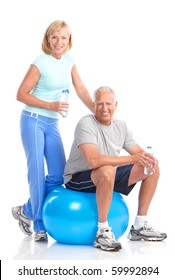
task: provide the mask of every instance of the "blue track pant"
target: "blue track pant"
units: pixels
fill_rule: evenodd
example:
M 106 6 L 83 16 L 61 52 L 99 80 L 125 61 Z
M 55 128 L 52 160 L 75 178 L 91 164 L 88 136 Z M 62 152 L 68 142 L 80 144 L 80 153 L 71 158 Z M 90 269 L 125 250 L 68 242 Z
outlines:
M 44 225 L 42 219 L 42 209 L 43 203 L 48 192 L 52 190 L 57 186 L 63 184 L 63 175 L 65 164 L 65 154 L 58 126 L 58 120 L 56 119 L 43 116 L 32 113 L 26 111 L 22 111 L 20 123 L 22 141 L 26 156 L 27 162 L 28 174 L 28 178 L 30 197 L 28 201 L 23 205 L 23 209 L 26 216 L 33 221 L 34 231 L 44 230 Z M 44 174 L 47 172 L 47 175 Z

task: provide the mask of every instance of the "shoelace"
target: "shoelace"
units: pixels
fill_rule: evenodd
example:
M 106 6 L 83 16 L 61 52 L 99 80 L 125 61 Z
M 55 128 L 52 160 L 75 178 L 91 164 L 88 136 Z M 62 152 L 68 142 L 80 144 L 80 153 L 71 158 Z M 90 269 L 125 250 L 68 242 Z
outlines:
M 159 234 L 161 232 L 157 231 L 150 226 L 146 220 L 144 223 L 143 229 L 151 231 L 153 231 Z
M 110 242 L 116 242 L 115 238 L 112 232 L 111 233 L 111 228 L 107 229 L 104 229 L 106 230 L 102 233 L 109 241 Z
M 44 231 L 40 231 L 36 233 L 36 236 L 45 236 L 46 234 L 46 232 Z
M 147 221 L 145 221 L 143 227 L 145 230 L 153 230 L 153 228 L 149 225 Z

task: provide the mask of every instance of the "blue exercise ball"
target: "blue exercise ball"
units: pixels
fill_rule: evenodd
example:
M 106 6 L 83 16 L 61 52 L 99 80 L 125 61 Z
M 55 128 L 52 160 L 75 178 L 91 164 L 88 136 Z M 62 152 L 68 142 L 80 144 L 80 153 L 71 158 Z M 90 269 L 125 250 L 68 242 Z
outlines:
M 54 190 L 49 193 L 46 198 L 43 206 L 42 215 L 45 228 L 49 235 L 59 243 L 79 245 L 92 245 L 95 239 L 97 229 L 98 217 L 97 213 L 96 194 L 94 193 L 88 193 L 71 190 L 61 186 Z M 112 200 L 108 217 L 108 221 L 110 226 L 117 239 L 123 235 L 127 228 L 129 220 L 129 213 L 128 208 L 121 194 L 114 192 Z

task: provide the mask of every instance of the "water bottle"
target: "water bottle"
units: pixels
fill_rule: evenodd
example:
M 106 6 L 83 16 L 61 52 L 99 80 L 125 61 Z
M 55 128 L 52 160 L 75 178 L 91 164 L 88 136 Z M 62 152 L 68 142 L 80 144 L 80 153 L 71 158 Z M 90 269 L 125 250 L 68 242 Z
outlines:
M 153 173 L 153 165 L 151 162 L 151 166 L 147 168 L 146 166 L 144 169 L 144 174 L 148 175 L 152 175 Z M 146 152 L 152 154 L 153 154 L 152 149 L 152 147 L 151 146 L 147 146 Z
M 68 102 L 68 100 L 69 90 L 67 89 L 66 89 L 62 90 L 62 91 L 59 95 L 59 101 L 62 102 Z M 67 117 L 68 113 L 68 111 L 62 111 L 63 117 Z

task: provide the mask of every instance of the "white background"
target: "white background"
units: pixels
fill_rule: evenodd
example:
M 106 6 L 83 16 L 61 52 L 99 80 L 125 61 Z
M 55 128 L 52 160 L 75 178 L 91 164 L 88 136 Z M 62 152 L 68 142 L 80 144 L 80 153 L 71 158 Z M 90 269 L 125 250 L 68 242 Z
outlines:
M 91 95 L 98 86 L 107 85 L 113 87 L 117 94 L 118 106 L 116 113 L 117 118 L 125 120 L 141 146 L 152 145 L 155 154 L 159 160 L 161 175 L 158 189 L 150 209 L 150 215 L 154 221 L 161 229 L 170 231 L 173 223 L 173 215 L 174 167 L 174 108 L 173 96 L 175 91 L 175 42 L 174 38 L 175 16 L 174 1 L 166 0 L 90 0 L 86 1 L 76 0 L 51 0 L 47 1 L 33 0 L 28 1 L 20 0 L 7 0 L 0 3 L 1 41 L 0 63 L 1 67 L 1 135 L 0 139 L 1 163 L 1 193 L 0 197 L 1 203 L 1 259 L 8 259 L 8 249 L 9 231 L 15 244 L 16 226 L 11 221 L 11 206 L 22 204 L 28 197 L 28 188 L 26 174 L 26 162 L 20 138 L 19 119 L 23 105 L 16 101 L 16 92 L 29 66 L 37 55 L 41 53 L 41 42 L 46 28 L 53 20 L 60 19 L 67 21 L 71 28 L 73 36 L 73 47 L 71 51 L 82 79 Z M 89 112 L 85 106 L 79 101 L 73 89 L 72 89 L 70 101 L 70 110 L 68 119 L 60 118 L 60 126 L 67 156 L 68 156 L 72 141 L 74 128 L 80 117 Z M 131 218 L 135 216 L 137 204 L 137 187 L 128 198 Z

